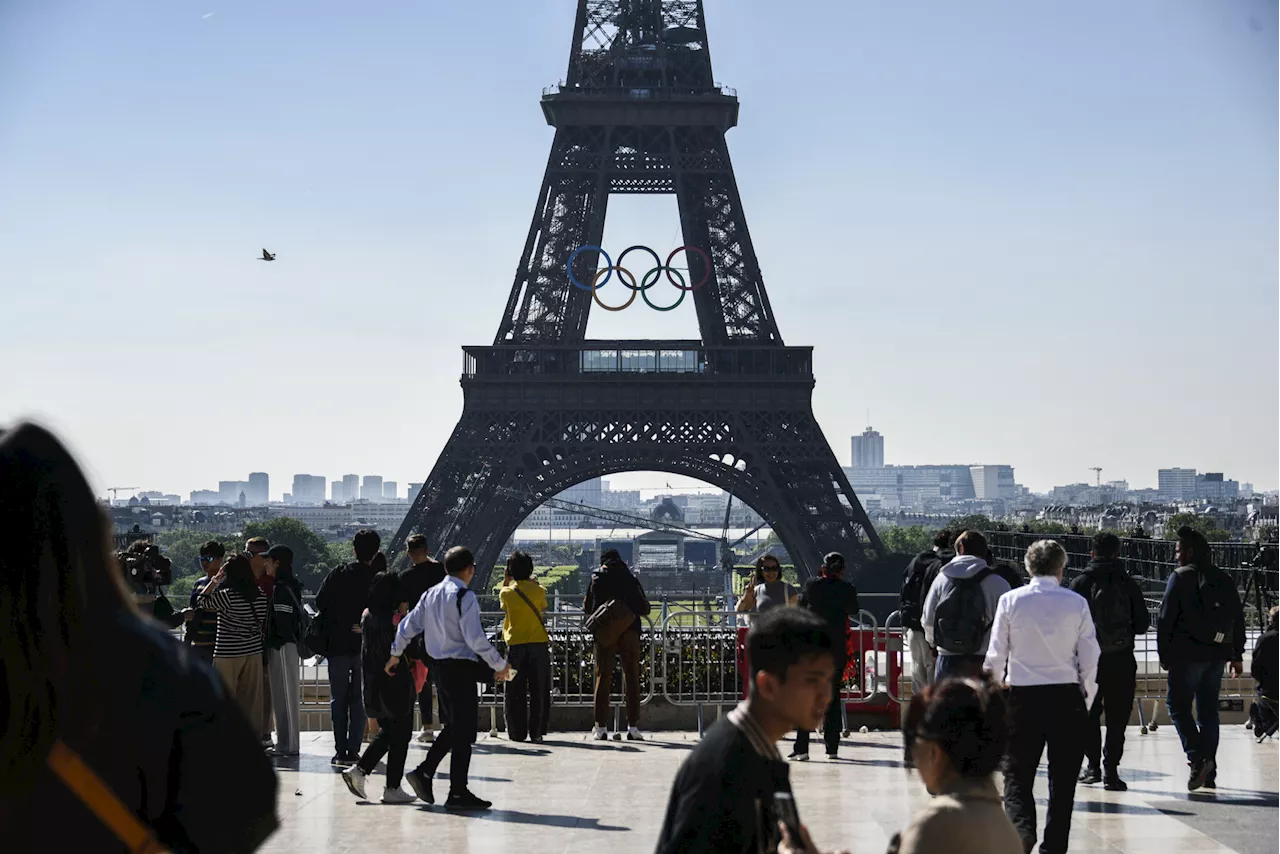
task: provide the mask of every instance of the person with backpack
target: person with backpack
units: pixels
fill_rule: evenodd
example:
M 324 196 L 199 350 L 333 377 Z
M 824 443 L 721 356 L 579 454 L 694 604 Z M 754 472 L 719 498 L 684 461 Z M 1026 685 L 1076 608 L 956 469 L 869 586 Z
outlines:
M 811 611 L 822 619 L 831 635 L 836 658 L 836 665 L 832 685 L 831 703 L 827 706 L 823 722 L 823 733 L 827 758 L 833 760 L 837 758 L 842 728 L 842 690 L 847 659 L 847 639 L 851 618 L 859 615 L 860 609 L 856 588 L 844 579 L 846 564 L 844 556 L 836 551 L 824 556 L 821 575 L 807 580 L 798 599 L 798 607 Z M 806 727 L 798 730 L 793 751 L 788 758 L 794 761 L 808 761 L 810 730 Z
M 271 546 L 267 553 L 265 574 L 275 580 L 268 602 L 266 625 L 266 644 L 270 694 L 276 726 L 276 741 L 269 753 L 276 756 L 294 757 L 300 754 L 300 648 L 310 619 L 302 604 L 303 587 L 294 573 L 292 548 L 282 545 Z
M 1088 713 L 1098 689 L 1096 676 L 1099 653 L 1092 614 L 1084 598 L 1060 585 L 1067 562 L 1066 550 L 1055 540 L 1038 540 L 1029 547 L 1024 561 L 1031 581 L 999 598 L 984 668 L 994 680 L 1008 685 L 1009 735 L 1004 768 L 1005 810 L 1022 839 L 1024 852 L 1033 851 L 1037 838 L 1036 802 L 1033 791 L 1040 759 L 1048 747 L 1049 803 L 1040 854 L 1064 854 L 1068 849 L 1073 800 L 1083 756 Z
M 640 582 L 614 548 L 601 554 L 601 566 L 593 572 L 584 600 L 583 612 L 589 620 L 598 619 L 603 626 L 593 646 L 595 669 L 593 704 L 594 718 L 593 739 L 608 740 L 608 718 L 615 660 L 620 659 L 622 664 L 627 729 L 626 740 L 644 740 L 638 727 L 640 710 L 640 674 L 643 651 L 641 640 L 641 617 L 649 615 L 651 608 Z M 618 624 L 625 622 L 626 626 L 617 631 Z
M 926 595 L 921 621 L 927 642 L 938 653 L 934 679 L 939 680 L 949 676 L 974 677 L 980 674 L 988 647 L 991 629 L 998 600 L 1010 589 L 1009 584 L 989 567 L 984 557 L 988 552 L 986 540 L 979 531 L 965 530 L 955 541 L 956 557 L 941 568 Z
M 904 573 L 904 581 L 900 594 L 899 612 L 902 626 L 907 633 L 911 664 L 911 676 L 914 694 L 922 693 L 926 685 L 932 684 L 936 663 L 934 653 L 921 623 L 921 616 L 925 597 L 939 570 L 955 556 L 952 546 L 955 534 L 945 529 L 935 533 L 932 550 L 919 553 L 908 565 Z
M 548 607 L 546 591 L 533 576 L 534 565 L 531 556 L 522 551 L 515 551 L 509 556 L 506 577 L 499 595 L 501 607 L 504 613 L 503 636 L 507 646 L 507 658 L 516 674 L 505 689 L 505 719 L 508 736 L 514 741 L 523 742 L 527 736 L 532 743 L 542 744 L 547 729 L 550 706 L 551 676 L 551 660 L 549 638 L 542 616 Z
M 1127 786 L 1118 776 L 1118 767 L 1123 752 L 1125 731 L 1131 712 L 1135 694 L 1137 666 L 1134 654 L 1135 636 L 1146 633 L 1150 626 L 1150 618 L 1141 588 L 1126 572 L 1119 558 L 1120 540 L 1114 533 L 1104 531 L 1096 534 L 1090 562 L 1083 572 L 1072 581 L 1070 589 L 1080 594 L 1089 604 L 1100 652 L 1097 673 L 1098 692 L 1091 709 L 1085 745 L 1086 766 L 1079 777 L 1079 782 L 1089 784 L 1103 783 L 1107 791 L 1127 791 Z M 1107 734 L 1104 755 L 1101 732 L 1101 718 L 1104 710 L 1107 718 Z
M 1232 577 L 1214 565 L 1209 544 L 1201 533 L 1184 526 L 1177 531 L 1176 558 L 1180 567 L 1170 575 L 1158 617 L 1158 647 L 1161 667 L 1168 671 L 1168 709 L 1190 764 L 1188 791 L 1216 787 L 1216 757 L 1219 738 L 1219 697 L 1224 669 L 1229 665 L 1232 676 L 1242 675 L 1245 629 L 1243 608 Z

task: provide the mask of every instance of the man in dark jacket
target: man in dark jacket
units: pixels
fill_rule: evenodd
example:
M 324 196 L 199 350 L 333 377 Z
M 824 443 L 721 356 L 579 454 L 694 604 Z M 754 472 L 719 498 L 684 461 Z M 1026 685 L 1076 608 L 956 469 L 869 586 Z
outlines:
M 1259 742 L 1269 734 L 1274 734 L 1277 726 L 1277 710 L 1280 703 L 1280 662 L 1278 658 L 1278 619 L 1280 607 L 1273 607 L 1270 611 L 1266 630 L 1257 640 L 1252 654 L 1251 674 L 1258 684 L 1256 690 L 1258 698 L 1250 713 Z
M 595 740 L 608 740 L 607 725 L 615 657 L 620 658 L 622 663 L 628 740 L 644 740 L 638 726 L 640 707 L 641 617 L 649 615 L 651 609 L 640 582 L 621 559 L 617 551 L 610 548 L 601 555 L 601 566 L 593 572 L 584 601 L 583 612 L 588 616 L 612 600 L 619 600 L 637 617 L 612 647 L 594 646 L 595 674 L 594 694 Z M 621 739 L 621 733 L 616 733 L 614 739 Z
M 935 664 L 933 652 L 926 638 L 921 622 L 921 616 L 924 599 L 938 570 L 955 556 L 952 547 L 954 535 L 950 530 L 942 530 L 935 535 L 932 549 L 915 556 L 904 571 L 904 581 L 900 594 L 900 614 L 902 627 L 907 631 L 911 661 L 911 675 L 914 693 L 921 693 L 925 686 L 932 683 Z
M 1191 766 L 1188 790 L 1216 786 L 1216 756 L 1219 738 L 1218 704 L 1223 673 L 1229 661 L 1232 675 L 1242 675 L 1245 632 L 1243 608 L 1231 577 L 1213 564 L 1209 546 L 1202 534 L 1186 526 L 1177 532 L 1176 554 L 1180 569 L 1170 574 L 1158 618 L 1158 647 L 1161 666 L 1168 671 L 1168 708 Z
M 400 596 L 410 609 L 416 606 L 425 592 L 443 581 L 446 574 L 443 564 L 431 557 L 426 537 L 421 534 L 414 534 L 406 540 L 406 551 L 412 566 L 400 574 Z M 418 699 L 424 731 L 418 737 L 419 742 L 430 743 L 434 737 L 434 725 L 432 709 L 432 679 L 429 675 L 418 695 Z M 409 655 L 419 662 L 425 659 L 425 651 L 420 635 L 411 646 Z
M 1083 596 L 1089 603 L 1101 652 L 1096 677 L 1098 691 L 1090 712 L 1090 723 L 1085 735 L 1085 755 L 1088 762 L 1079 779 L 1081 783 L 1094 784 L 1102 781 L 1108 791 L 1126 791 L 1128 786 L 1118 777 L 1118 767 L 1123 751 L 1125 730 L 1131 713 L 1136 684 L 1135 636 L 1145 634 L 1151 625 L 1142 589 L 1126 572 L 1119 558 L 1120 542 L 1117 536 L 1109 532 L 1100 532 L 1095 537 L 1090 563 L 1070 585 L 1071 589 Z M 1104 756 L 1101 735 L 1101 717 L 1105 709 L 1107 720 L 1107 734 Z
M 748 699 L 711 727 L 680 767 L 672 788 L 655 854 L 748 854 L 777 850 L 779 820 L 798 818 L 794 811 L 788 770 L 775 745 L 793 727 L 804 731 L 819 724 L 830 701 L 829 686 L 837 671 L 830 629 L 817 615 L 792 608 L 774 608 L 758 616 L 746 638 L 751 683 Z
M 860 609 L 855 587 L 844 580 L 845 560 L 841 553 L 831 552 L 825 556 L 821 576 L 808 579 L 800 593 L 798 605 L 820 617 L 831 633 L 836 657 L 836 669 L 831 685 L 831 701 L 822 724 L 827 758 L 834 759 L 837 755 L 842 728 L 841 693 L 846 662 L 846 641 L 850 618 L 858 615 Z M 809 728 L 798 729 L 794 750 L 789 758 L 798 761 L 808 761 Z
M 316 608 L 328 631 L 328 672 L 331 694 L 331 715 L 335 741 L 335 754 L 331 762 L 336 765 L 350 765 L 358 761 L 366 723 L 363 701 L 361 666 L 360 662 L 361 638 L 360 620 L 367 605 L 369 591 L 374 573 L 370 565 L 380 548 L 380 538 L 375 530 L 360 530 L 353 539 L 356 562 L 333 569 L 323 582 L 317 594 Z

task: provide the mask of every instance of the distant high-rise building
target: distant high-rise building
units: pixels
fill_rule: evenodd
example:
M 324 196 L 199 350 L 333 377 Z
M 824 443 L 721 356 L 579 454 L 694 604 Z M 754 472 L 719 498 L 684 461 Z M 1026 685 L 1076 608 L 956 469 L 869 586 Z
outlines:
M 384 501 L 392 502 L 398 500 L 398 483 L 394 481 L 384 481 L 382 496 Z
M 194 505 L 205 505 L 218 504 L 220 501 L 220 493 L 215 490 L 195 490 L 190 493 L 190 503 Z
M 975 498 L 981 500 L 1009 499 L 1015 497 L 1017 490 L 1013 467 L 1006 465 L 976 465 L 969 467 L 973 484 Z
M 351 474 L 347 474 L 342 477 L 343 489 L 343 500 L 346 502 L 353 502 L 360 498 L 360 479 L 359 475 Z
M 1247 497 L 1251 497 L 1254 493 L 1254 485 L 1250 482 L 1244 482 L 1240 484 L 1240 495 Z
M 293 485 L 290 503 L 299 504 L 322 504 L 325 499 L 326 477 L 306 474 L 294 474 Z
M 381 502 L 383 495 L 383 480 L 381 476 L 371 476 L 364 476 L 362 487 L 360 491 L 360 498 L 372 502 Z
M 264 472 L 251 472 L 245 492 L 246 504 L 250 506 L 265 506 L 269 501 L 269 475 Z
M 1240 486 L 1237 481 L 1225 479 L 1222 473 L 1206 473 L 1195 478 L 1195 498 L 1212 501 L 1232 501 L 1240 495 Z
M 418 483 L 410 482 L 408 485 L 408 499 L 411 503 L 416 499 L 423 485 L 422 483 Z
M 333 503 L 346 503 L 347 499 L 343 481 L 333 481 L 331 484 L 331 499 Z
M 578 484 L 559 494 L 557 498 L 575 503 L 596 507 L 601 507 L 603 486 L 603 478 L 597 477 Z
M 852 466 L 856 468 L 880 468 L 884 466 L 884 440 L 882 435 L 868 426 L 863 434 L 851 437 L 852 453 Z
M 1158 470 L 1158 492 L 1162 499 L 1169 501 L 1175 501 L 1194 500 L 1196 496 L 1196 469 L 1171 468 Z
M 241 495 L 247 495 L 248 487 L 248 483 L 240 481 L 220 481 L 218 488 L 218 503 L 233 505 L 239 505 Z

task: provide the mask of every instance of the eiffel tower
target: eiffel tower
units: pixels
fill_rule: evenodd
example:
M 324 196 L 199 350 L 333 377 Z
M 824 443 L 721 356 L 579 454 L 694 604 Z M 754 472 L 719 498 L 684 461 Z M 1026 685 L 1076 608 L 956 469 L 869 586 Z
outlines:
M 394 556 L 410 533 L 423 533 L 437 554 L 453 544 L 467 544 L 477 556 L 476 588 L 487 589 L 490 573 L 515 528 L 547 498 L 588 479 L 625 471 L 650 470 L 686 475 L 722 488 L 760 514 L 784 543 L 802 579 L 818 571 L 823 552 L 841 550 L 853 567 L 884 549 L 812 413 L 812 347 L 784 347 L 763 282 L 724 137 L 738 121 L 737 93 L 714 83 L 702 0 L 579 0 L 566 80 L 543 93 L 541 107 L 555 134 L 536 208 L 504 314 L 492 346 L 464 346 L 464 412 L 390 547 Z M 678 202 L 685 268 L 658 265 L 645 276 L 598 268 L 608 200 L 613 193 L 675 194 Z M 589 340 L 584 337 L 595 289 L 613 279 L 611 303 L 657 283 L 664 272 L 671 284 L 690 289 L 702 340 Z M 632 266 L 652 254 L 635 249 L 628 261 Z

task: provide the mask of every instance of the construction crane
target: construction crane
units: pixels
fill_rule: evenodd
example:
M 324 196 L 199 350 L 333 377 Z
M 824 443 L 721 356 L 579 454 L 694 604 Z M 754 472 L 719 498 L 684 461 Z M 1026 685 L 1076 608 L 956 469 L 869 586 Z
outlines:
M 1100 487 L 1100 474 L 1103 468 L 1095 466 L 1089 469 L 1095 472 L 1095 485 Z
M 112 493 L 112 503 L 114 504 L 118 499 L 118 495 L 119 491 L 125 491 L 136 490 L 141 487 L 132 486 L 128 487 L 111 487 L 106 490 Z

